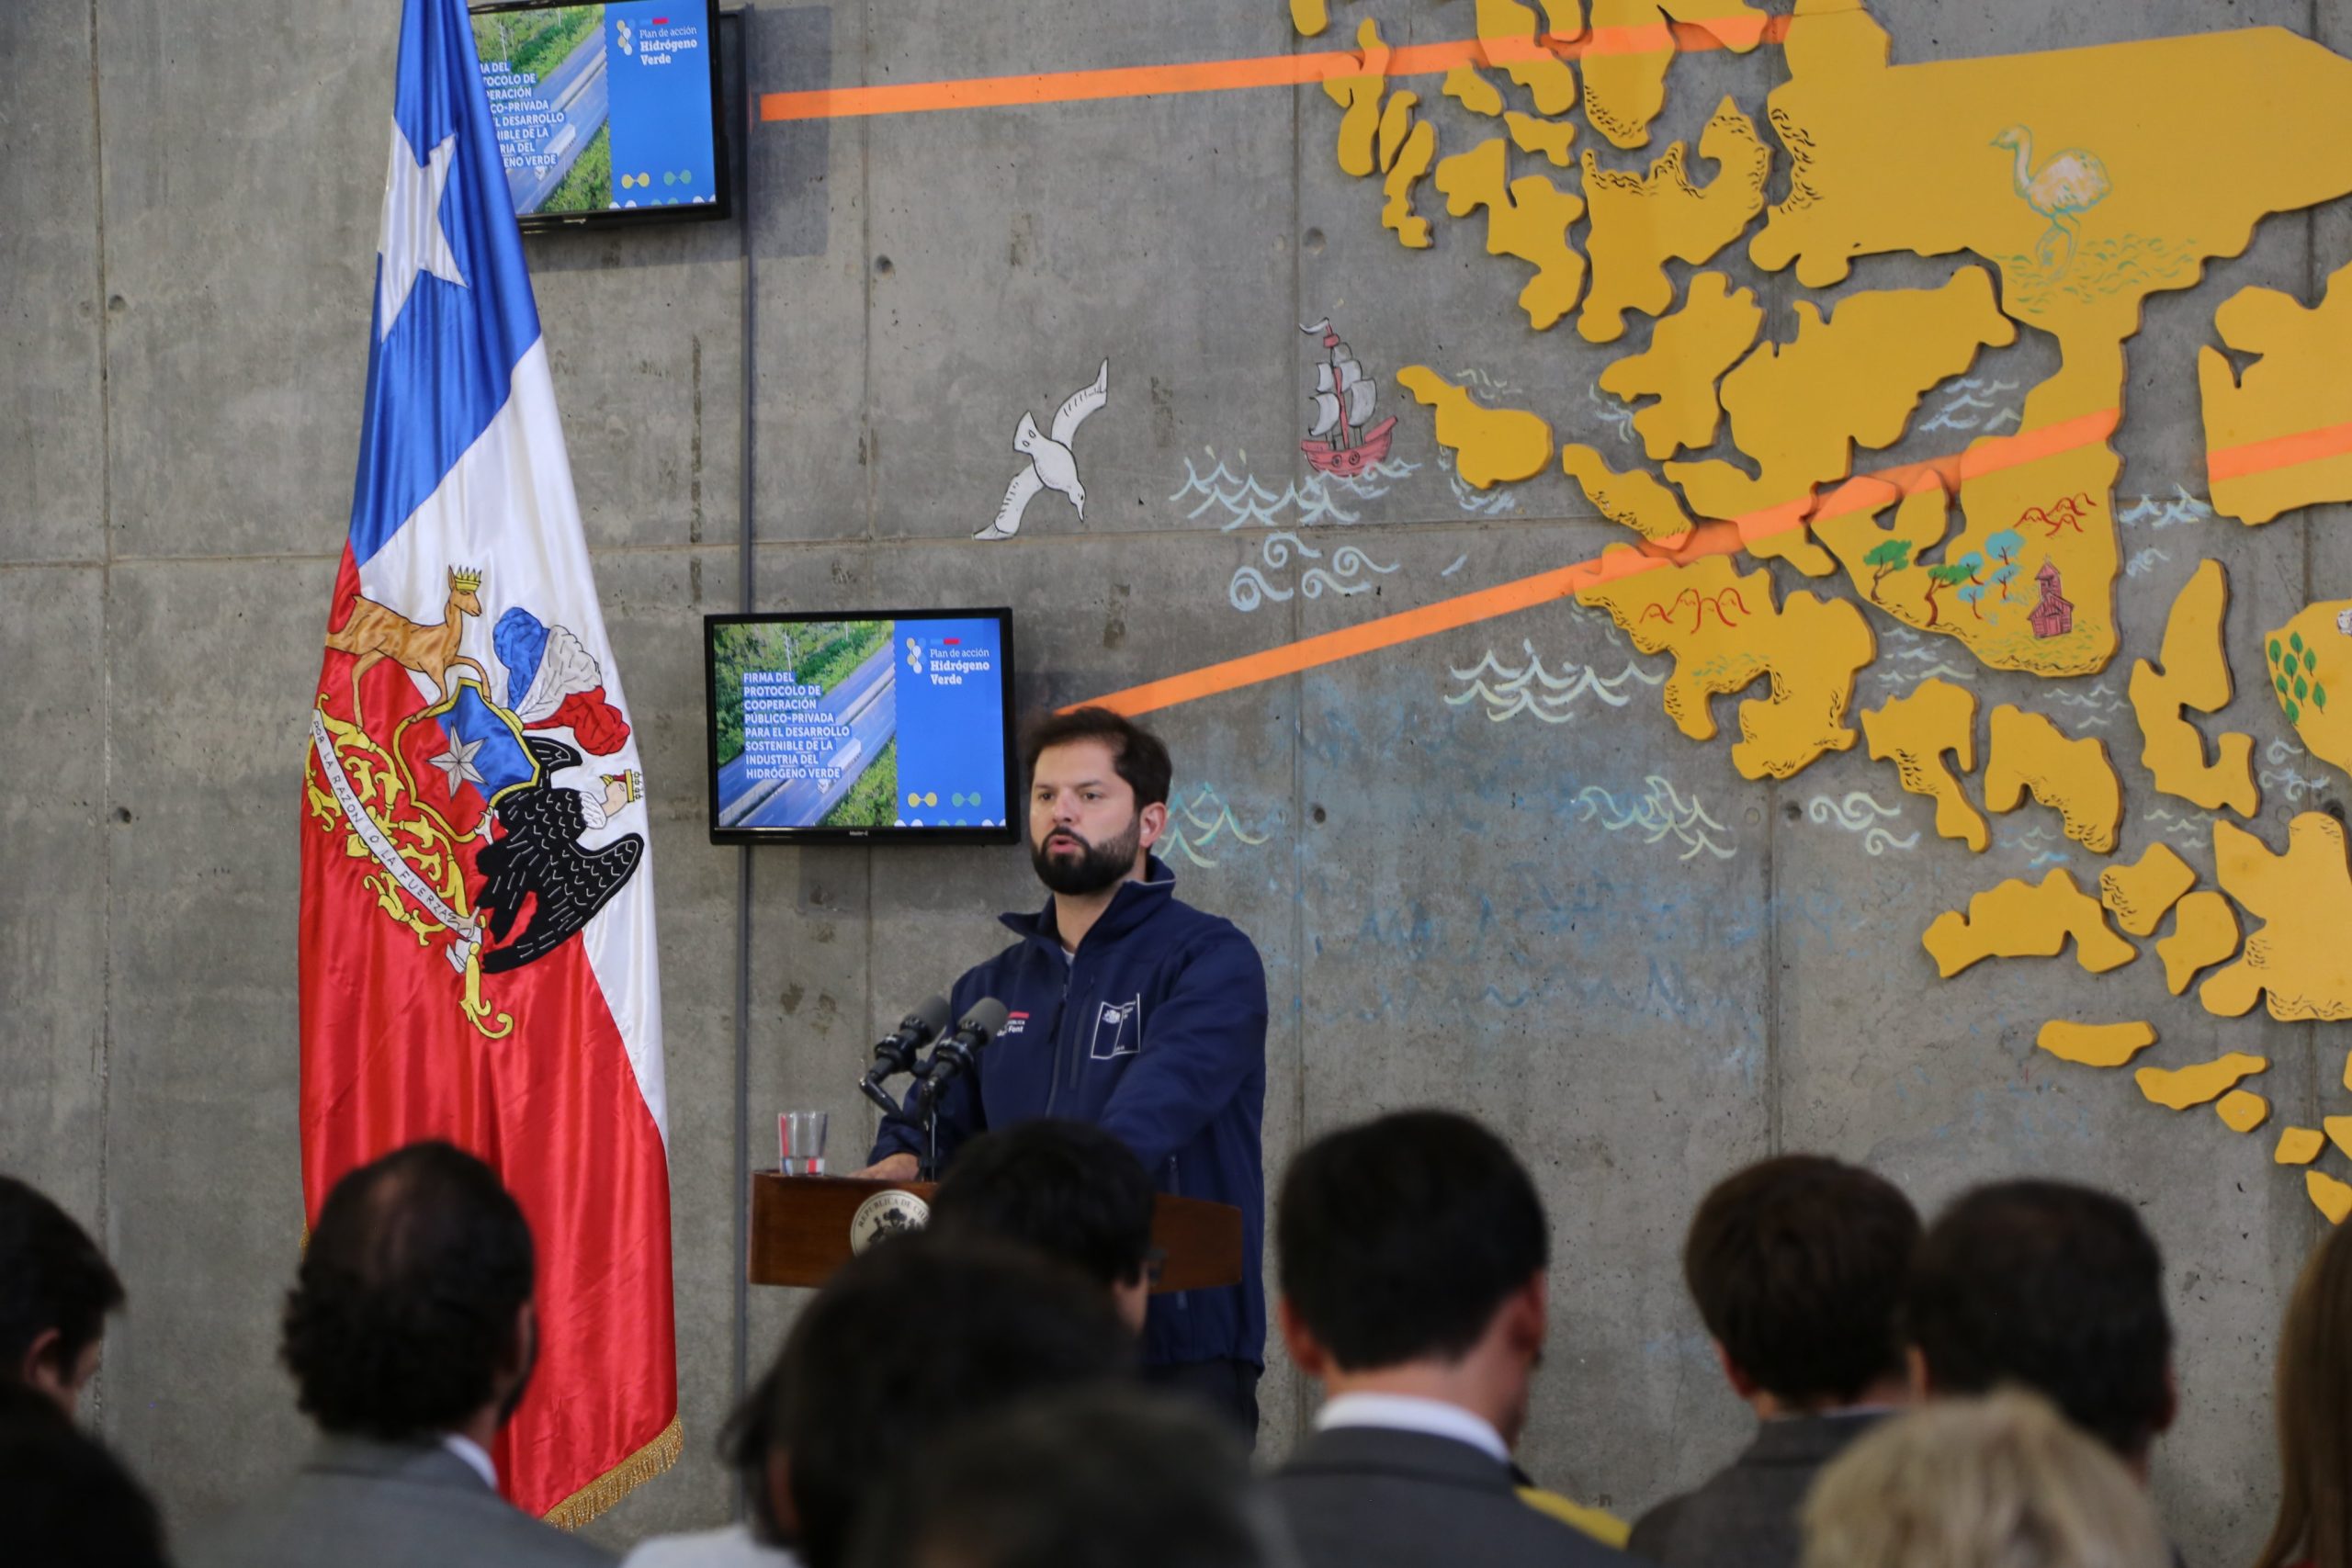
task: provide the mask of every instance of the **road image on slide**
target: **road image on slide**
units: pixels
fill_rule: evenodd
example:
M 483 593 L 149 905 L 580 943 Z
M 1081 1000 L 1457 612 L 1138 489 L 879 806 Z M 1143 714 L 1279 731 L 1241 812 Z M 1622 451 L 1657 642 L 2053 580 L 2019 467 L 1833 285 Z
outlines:
M 603 5 L 591 5 L 550 10 L 495 13 L 472 18 L 476 45 L 517 214 L 600 210 L 612 204 L 609 115 L 610 84 Z
M 891 826 L 896 818 L 891 749 L 898 727 L 896 672 L 889 621 L 801 625 L 787 631 L 775 626 L 724 627 L 717 652 L 720 713 L 718 822 L 724 829 Z M 828 820 L 854 791 L 862 809 Z M 867 773 L 892 769 L 892 775 L 859 791 Z

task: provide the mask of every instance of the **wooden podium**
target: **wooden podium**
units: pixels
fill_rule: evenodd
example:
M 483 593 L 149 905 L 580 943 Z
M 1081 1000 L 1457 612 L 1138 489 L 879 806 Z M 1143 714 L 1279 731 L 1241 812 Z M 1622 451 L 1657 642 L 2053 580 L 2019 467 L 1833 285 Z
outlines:
M 918 1182 L 887 1182 L 828 1177 L 787 1177 L 775 1171 L 758 1171 L 751 1176 L 747 1280 L 756 1285 L 820 1287 L 852 1256 L 851 1222 L 861 1205 L 876 1192 L 895 1188 L 928 1201 L 936 1184 Z M 1157 1196 L 1152 1239 L 1166 1255 L 1155 1293 L 1239 1284 L 1243 1278 L 1243 1229 L 1241 1211 L 1230 1205 L 1163 1194 Z

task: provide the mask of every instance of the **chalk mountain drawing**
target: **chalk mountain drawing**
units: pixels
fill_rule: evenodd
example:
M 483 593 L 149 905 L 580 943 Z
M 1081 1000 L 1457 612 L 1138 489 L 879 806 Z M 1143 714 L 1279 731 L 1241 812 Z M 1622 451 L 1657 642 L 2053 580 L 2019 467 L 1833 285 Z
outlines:
M 1029 465 L 1016 475 L 1008 488 L 994 522 L 973 536 L 979 540 L 1000 540 L 1018 534 L 1027 507 L 1040 491 L 1049 489 L 1069 499 L 1082 522 L 1085 515 L 1086 496 L 1071 446 L 1080 423 L 1107 402 L 1107 358 L 1091 383 L 1067 398 L 1053 416 L 1050 434 L 1041 433 L 1032 414 L 1024 411 L 1016 428 L 1013 448 L 1030 458 Z

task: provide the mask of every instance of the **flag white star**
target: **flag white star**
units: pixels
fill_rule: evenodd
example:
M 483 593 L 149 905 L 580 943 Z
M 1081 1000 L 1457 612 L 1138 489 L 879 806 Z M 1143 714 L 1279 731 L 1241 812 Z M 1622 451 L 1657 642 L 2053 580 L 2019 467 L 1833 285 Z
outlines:
M 455 151 L 455 132 L 434 148 L 428 160 L 421 165 L 396 118 L 392 123 L 390 156 L 382 212 L 379 308 L 379 341 L 390 334 L 422 271 L 460 287 L 469 287 L 458 268 L 438 214 Z
M 429 759 L 430 764 L 441 770 L 447 778 L 449 793 L 454 796 L 464 783 L 482 784 L 485 776 L 474 764 L 473 758 L 484 743 L 481 740 L 469 741 L 451 736 L 448 750 Z

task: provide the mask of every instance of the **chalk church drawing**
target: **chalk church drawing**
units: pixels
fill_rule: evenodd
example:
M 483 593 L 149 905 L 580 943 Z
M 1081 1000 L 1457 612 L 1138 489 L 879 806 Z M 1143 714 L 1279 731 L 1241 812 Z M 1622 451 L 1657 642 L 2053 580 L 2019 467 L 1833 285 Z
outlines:
M 1041 490 L 1050 490 L 1069 499 L 1081 522 L 1085 518 L 1086 494 L 1071 445 L 1081 423 L 1107 402 L 1107 358 L 1090 385 L 1070 395 L 1054 413 L 1049 434 L 1040 432 L 1032 413 L 1024 412 L 1016 428 L 1012 448 L 1029 458 L 1028 466 L 1017 473 L 1008 488 L 994 522 L 973 536 L 979 540 L 1001 540 L 1018 534 L 1028 506 Z

